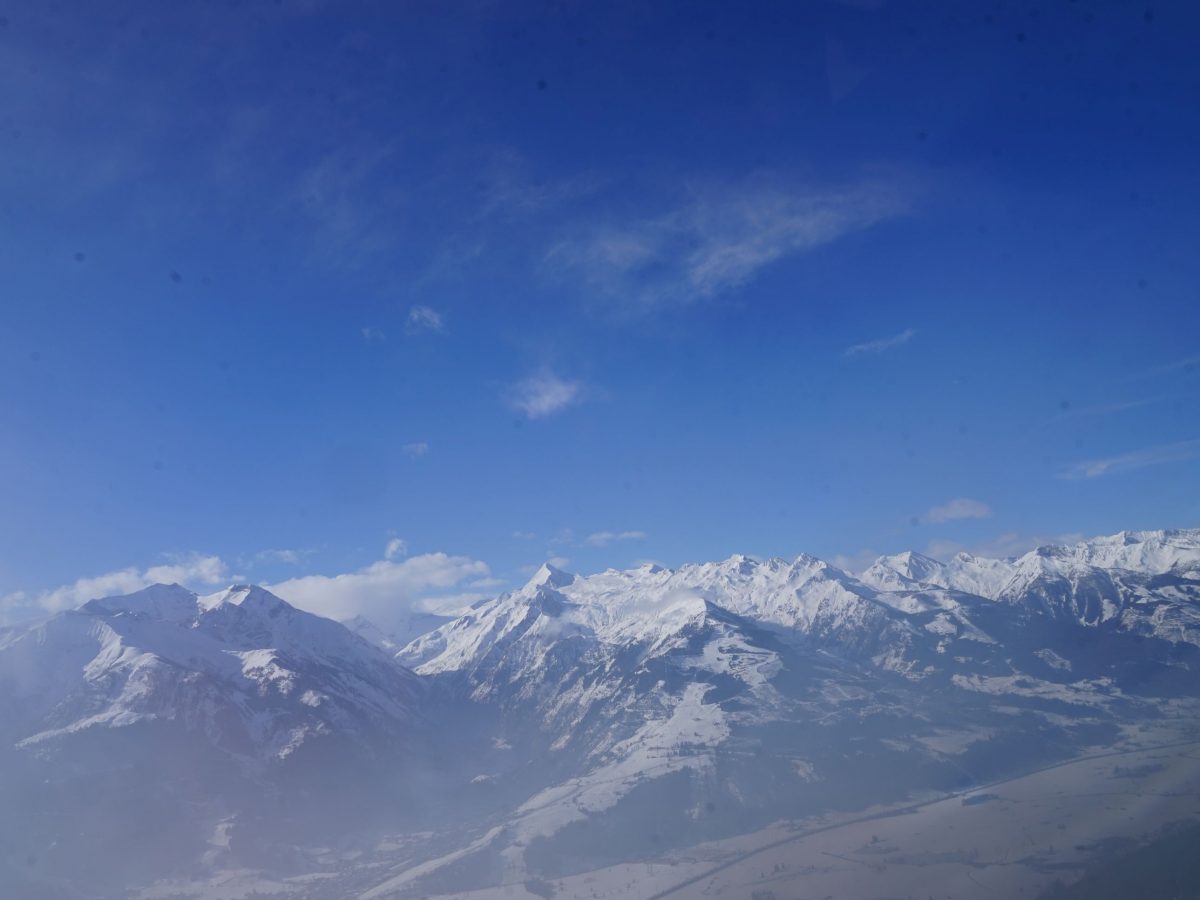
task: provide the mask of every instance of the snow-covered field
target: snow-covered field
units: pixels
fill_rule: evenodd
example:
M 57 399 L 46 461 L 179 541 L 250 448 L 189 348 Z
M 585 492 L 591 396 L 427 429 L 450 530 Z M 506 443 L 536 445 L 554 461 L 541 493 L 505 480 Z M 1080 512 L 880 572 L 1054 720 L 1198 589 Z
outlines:
M 553 897 L 565 900 L 679 898 L 817 897 L 858 898 L 920 897 L 958 898 L 1034 896 L 1057 879 L 1070 880 L 1120 839 L 1135 840 L 1166 824 L 1200 817 L 1200 741 L 1161 748 L 1104 753 L 1022 777 L 921 803 L 784 823 L 742 837 L 700 845 L 652 862 L 614 866 L 548 882 Z M 530 900 L 545 896 L 516 883 L 479 891 L 437 895 L 437 900 Z

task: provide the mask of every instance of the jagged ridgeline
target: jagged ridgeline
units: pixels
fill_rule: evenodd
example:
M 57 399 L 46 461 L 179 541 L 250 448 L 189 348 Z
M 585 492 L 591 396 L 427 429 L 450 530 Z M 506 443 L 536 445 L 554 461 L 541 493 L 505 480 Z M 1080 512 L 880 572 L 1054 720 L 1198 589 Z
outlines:
M 671 570 L 652 565 L 579 577 L 545 566 L 522 588 L 479 604 L 401 645 L 359 620 L 353 628 L 296 609 L 261 588 L 238 586 L 208 597 L 163 584 L 125 597 L 99 599 L 31 626 L 0 632 L 0 799 L 29 813 L 5 819 L 5 882 L 116 895 L 128 885 L 251 869 L 277 879 L 322 871 L 305 896 L 410 895 L 539 881 L 824 811 L 855 809 L 989 782 L 1122 740 L 1148 723 L 1190 735 L 1200 692 L 1200 530 L 1125 533 L 997 561 L 961 554 L 944 563 L 912 552 L 881 558 L 857 576 L 809 556 L 758 561 L 743 556 Z

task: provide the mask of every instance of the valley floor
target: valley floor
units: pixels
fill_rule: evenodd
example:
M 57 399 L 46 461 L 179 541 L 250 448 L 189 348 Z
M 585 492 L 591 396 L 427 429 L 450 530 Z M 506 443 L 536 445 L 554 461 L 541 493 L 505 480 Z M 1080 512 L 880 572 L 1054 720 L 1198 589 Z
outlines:
M 537 897 L 638 900 L 669 898 L 858 898 L 936 897 L 941 898 L 1034 897 L 1057 880 L 1071 881 L 1111 847 L 1145 838 L 1168 823 L 1200 817 L 1200 741 L 1148 744 L 1169 735 L 1143 733 L 1140 745 L 1096 753 L 1005 781 L 918 803 L 786 823 L 750 834 L 673 853 L 656 862 L 619 865 L 552 881 L 508 885 L 467 893 L 441 895 L 437 900 L 532 900 Z

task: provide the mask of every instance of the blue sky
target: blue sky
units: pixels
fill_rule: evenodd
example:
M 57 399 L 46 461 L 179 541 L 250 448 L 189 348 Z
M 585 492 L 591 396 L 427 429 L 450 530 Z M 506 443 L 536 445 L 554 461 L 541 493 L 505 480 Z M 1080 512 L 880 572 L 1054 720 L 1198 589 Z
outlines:
M 522 580 L 529 567 L 553 556 L 574 570 L 804 551 L 850 563 L 902 549 L 1012 553 L 1060 536 L 1200 524 L 1200 259 L 1197 243 L 1200 15 L 1191 4 L 883 2 L 584 4 L 246 2 L 231 4 L 8 4 L 0 28 L 0 593 L 10 616 L 164 576 L 203 586 L 236 577 L 284 586 L 323 611 L 378 610 L 430 591 L 465 598 Z

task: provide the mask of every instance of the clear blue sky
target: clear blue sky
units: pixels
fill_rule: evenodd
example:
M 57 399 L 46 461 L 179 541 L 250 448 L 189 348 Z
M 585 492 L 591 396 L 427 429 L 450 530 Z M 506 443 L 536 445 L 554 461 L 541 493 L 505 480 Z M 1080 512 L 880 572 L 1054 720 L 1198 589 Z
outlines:
M 225 575 L 267 582 L 356 571 L 380 560 L 393 536 L 392 563 L 439 551 L 483 563 L 499 582 L 552 555 L 583 572 L 652 558 L 671 564 L 730 555 L 1014 548 L 1054 535 L 1200 524 L 1200 168 L 1200 10 L 1192 3 L 1062 2 L 512 3 L 17 3 L 0 9 L 0 596 L 35 592 L 107 572 L 218 557 Z

